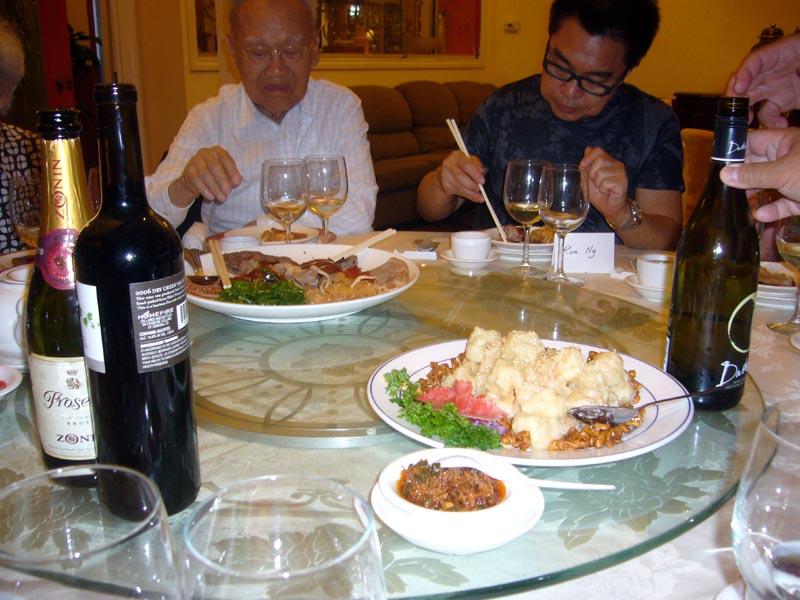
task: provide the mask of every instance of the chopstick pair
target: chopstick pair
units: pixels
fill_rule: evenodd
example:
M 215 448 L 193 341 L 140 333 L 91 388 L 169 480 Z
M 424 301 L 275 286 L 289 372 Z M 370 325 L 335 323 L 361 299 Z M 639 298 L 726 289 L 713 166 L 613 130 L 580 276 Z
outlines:
M 494 222 L 502 241 L 507 243 L 507 238 L 504 230 L 485 191 L 484 187 L 482 184 L 478 186 L 481 194 Z M 446 122 L 458 146 L 459 150 L 467 156 L 470 156 L 457 125 L 454 119 L 448 118 Z
M 218 275 L 220 279 L 223 289 L 231 287 L 231 282 L 220 246 L 218 240 L 214 238 L 208 238 L 208 244 L 212 254 L 212 258 Z
M 390 228 L 386 230 L 368 238 L 360 243 L 354 246 L 348 248 L 331 257 L 331 260 L 335 262 L 341 259 L 359 252 L 364 249 L 373 245 L 396 234 L 396 229 Z

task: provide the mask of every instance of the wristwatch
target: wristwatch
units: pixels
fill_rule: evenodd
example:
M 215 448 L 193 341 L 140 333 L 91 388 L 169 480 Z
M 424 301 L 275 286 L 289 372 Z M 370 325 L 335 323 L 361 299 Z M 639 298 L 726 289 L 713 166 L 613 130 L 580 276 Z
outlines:
M 628 199 L 628 204 L 630 211 L 629 218 L 622 224 L 616 226 L 607 219 L 606 221 L 610 228 L 617 233 L 621 233 L 633 230 L 639 227 L 643 219 L 643 214 L 640 209 L 638 202 L 634 199 Z

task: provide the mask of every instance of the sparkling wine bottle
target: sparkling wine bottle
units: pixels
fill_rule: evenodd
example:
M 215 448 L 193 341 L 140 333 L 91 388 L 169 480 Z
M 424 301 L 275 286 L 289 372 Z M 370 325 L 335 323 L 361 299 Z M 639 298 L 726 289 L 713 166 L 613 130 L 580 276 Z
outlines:
M 43 189 L 41 204 L 40 233 L 33 271 L 26 297 L 26 335 L 34 410 L 45 463 L 49 469 L 97 461 L 87 376 L 81 340 L 81 330 L 73 264 L 73 247 L 80 231 L 92 215 L 85 184 L 86 176 L 79 138 L 80 130 L 77 110 L 45 110 L 39 112 L 38 130 L 42 139 Z
M 95 95 L 98 108 L 98 135 L 102 204 L 98 214 L 80 234 L 75 247 L 75 262 L 84 350 L 88 369 L 99 461 L 131 467 L 151 477 L 158 486 L 170 515 L 192 504 L 199 490 L 200 474 L 194 413 L 187 305 L 181 242 L 175 230 L 149 207 L 146 197 L 136 109 L 136 89 L 130 84 L 113 83 L 97 85 Z
M 745 191 L 729 187 L 721 182 L 718 172 L 727 164 L 744 161 L 747 134 L 748 98 L 724 97 L 719 100 L 715 127 L 712 158 L 707 182 L 698 204 L 685 228 L 677 249 L 667 337 L 665 369 L 684 384 L 691 392 L 719 387 L 719 392 L 693 400 L 699 408 L 722 410 L 735 406 L 742 397 L 748 363 L 752 320 L 758 283 L 759 263 L 759 241 Z

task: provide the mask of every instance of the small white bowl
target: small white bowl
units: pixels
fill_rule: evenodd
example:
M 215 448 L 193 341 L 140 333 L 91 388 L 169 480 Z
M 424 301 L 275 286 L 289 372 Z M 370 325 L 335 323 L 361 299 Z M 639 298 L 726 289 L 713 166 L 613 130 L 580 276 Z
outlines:
M 512 471 L 519 475 L 514 466 L 502 459 L 488 453 L 462 448 L 440 448 L 423 450 L 406 455 L 384 468 L 371 494 L 371 501 L 375 512 L 382 521 L 399 535 L 415 545 L 444 554 L 471 554 L 497 548 L 526 533 L 539 521 L 544 509 L 544 499 L 539 488 L 531 485 L 514 484 Z M 453 455 L 472 457 L 496 478 L 505 471 L 509 472 L 508 478 L 501 477 L 506 486 L 506 498 L 496 506 L 482 510 L 463 512 L 446 512 L 424 508 L 407 501 L 397 492 L 397 483 L 403 469 L 424 459 L 431 464 Z
M 671 294 L 671 289 L 669 288 L 663 289 L 640 285 L 636 274 L 631 274 L 624 279 L 625 283 L 637 291 L 636 292 L 644 298 L 650 301 L 663 303 L 669 301 Z
M 238 250 L 255 246 L 260 245 L 260 239 L 254 236 L 242 235 L 234 235 L 230 236 L 223 236 L 220 240 L 220 247 L 223 252 L 233 252 Z
M 441 258 L 457 268 L 469 271 L 474 271 L 484 268 L 499 258 L 500 254 L 497 250 L 491 249 L 486 259 L 456 259 L 453 254 L 451 249 L 447 249 L 440 253 Z
M 2 383 L 2 387 L 0 387 L 0 397 L 2 397 L 16 389 L 20 385 L 22 378 L 20 371 L 13 367 L 2 365 L 0 368 L 0 383 Z

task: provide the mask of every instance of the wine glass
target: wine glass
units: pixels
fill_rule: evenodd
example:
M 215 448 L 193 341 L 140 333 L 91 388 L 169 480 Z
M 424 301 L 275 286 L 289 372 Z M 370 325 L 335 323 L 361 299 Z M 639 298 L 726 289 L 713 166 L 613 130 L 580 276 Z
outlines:
M 800 594 L 800 531 L 797 526 L 800 521 L 800 401 L 790 400 L 766 409 L 757 428 L 748 459 L 743 470 L 735 501 L 732 522 L 733 549 L 739 569 L 747 585 L 747 598 L 797 598 Z
M 304 159 L 277 159 L 265 161 L 262 166 L 261 193 L 262 207 L 285 227 L 286 243 L 292 243 L 291 225 L 304 214 L 307 208 L 306 202 L 308 187 L 308 182 L 305 163 Z
M 523 276 L 544 276 L 546 273 L 532 265 L 529 258 L 530 232 L 532 224 L 539 219 L 539 197 L 538 193 L 542 170 L 549 162 L 541 160 L 529 159 L 515 159 L 508 162 L 506 168 L 503 196 L 505 207 L 510 216 L 524 226 L 524 237 L 522 261 L 519 265 L 510 270 Z
M 345 599 L 356 598 L 383 600 L 386 594 L 382 560 L 373 512 L 366 500 L 347 487 L 326 479 L 299 475 L 268 475 L 236 483 L 220 491 L 197 507 L 185 522 L 183 528 L 184 554 L 184 582 L 186 597 L 212 599 L 222 598 Z
M 586 170 L 574 164 L 553 164 L 544 167 L 539 188 L 539 211 L 544 223 L 555 232 L 557 239 L 557 252 L 554 272 L 548 275 L 546 279 L 553 282 L 577 285 L 584 285 L 582 280 L 564 275 L 564 241 L 566 234 L 580 226 L 586 218 L 590 206 L 584 195 L 586 188 Z
M 305 160 L 308 177 L 308 189 L 307 204 L 311 212 L 322 218 L 323 226 L 323 232 L 322 243 L 327 243 L 329 235 L 329 218 L 338 211 L 347 199 L 348 185 L 346 165 L 344 156 L 338 155 L 324 155 L 320 156 L 307 156 Z
M 179 569 L 175 547 L 162 498 L 155 484 L 141 473 L 124 467 L 105 465 L 87 465 L 51 470 L 11 484 L 0 492 L 0 597 L 26 598 L 113 597 L 168 599 L 181 597 Z
M 28 177 L 19 177 L 11 179 L 10 194 L 10 212 L 11 220 L 18 238 L 27 246 L 31 248 L 37 248 L 40 229 L 41 182 L 38 178 Z
M 789 264 L 793 271 L 800 269 L 800 217 L 792 216 L 783 219 L 779 224 L 775 239 L 778 251 L 783 259 Z M 772 330 L 784 334 L 791 334 L 800 330 L 800 278 L 794 277 L 797 291 L 794 314 L 788 321 L 769 323 L 768 327 Z

